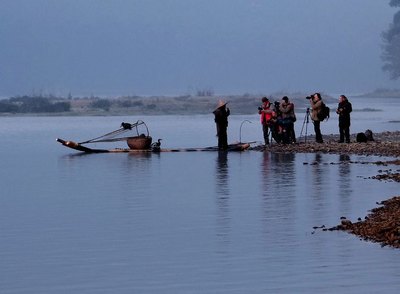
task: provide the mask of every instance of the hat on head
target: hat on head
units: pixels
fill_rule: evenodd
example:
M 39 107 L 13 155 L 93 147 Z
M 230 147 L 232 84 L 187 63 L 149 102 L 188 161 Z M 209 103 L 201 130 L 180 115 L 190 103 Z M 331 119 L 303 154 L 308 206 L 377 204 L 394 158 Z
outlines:
M 269 99 L 267 97 L 263 97 L 262 100 L 262 102 L 269 102 Z
M 287 103 L 288 102 L 288 98 L 289 97 L 285 96 L 281 99 L 283 100 Z
M 223 100 L 219 100 L 217 105 L 216 109 L 220 108 L 226 105 L 228 102 L 226 102 Z

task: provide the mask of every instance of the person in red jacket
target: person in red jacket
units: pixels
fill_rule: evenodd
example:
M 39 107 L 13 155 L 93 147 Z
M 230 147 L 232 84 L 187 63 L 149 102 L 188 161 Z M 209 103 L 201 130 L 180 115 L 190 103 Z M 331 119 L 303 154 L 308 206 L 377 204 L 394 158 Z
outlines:
M 272 123 L 274 118 L 275 114 L 274 110 L 271 107 L 271 103 L 270 103 L 268 98 L 263 96 L 262 101 L 262 106 L 258 108 L 260 116 L 263 132 L 263 134 L 265 145 L 269 145 L 269 131 L 273 131 Z

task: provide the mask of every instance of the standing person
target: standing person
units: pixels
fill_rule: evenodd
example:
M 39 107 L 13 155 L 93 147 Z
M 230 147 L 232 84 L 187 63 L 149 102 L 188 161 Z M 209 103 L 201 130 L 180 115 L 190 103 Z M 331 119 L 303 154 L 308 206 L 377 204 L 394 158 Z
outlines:
M 226 106 L 227 102 L 220 100 L 218 103 L 217 108 L 212 112 L 214 113 L 217 132 L 218 140 L 218 146 L 219 150 L 227 150 L 228 148 L 227 130 L 228 124 L 228 117 L 230 114 L 230 110 Z
M 273 131 L 272 128 L 272 124 L 271 126 L 273 115 L 274 117 L 274 112 L 271 108 L 271 104 L 268 98 L 264 96 L 261 100 L 262 102 L 262 106 L 258 108 L 260 116 L 263 132 L 264 141 L 265 145 L 269 145 L 269 130 Z
M 345 95 L 340 95 L 339 100 L 338 107 L 336 111 L 336 112 L 339 116 L 338 115 L 339 125 L 339 130 L 340 138 L 339 143 L 344 143 L 344 140 L 346 140 L 346 143 L 350 143 L 350 114 L 352 111 L 352 104 L 350 103 Z
M 318 112 L 319 114 L 322 110 L 322 99 L 320 93 L 316 93 L 308 100 L 310 100 L 311 110 L 311 116 L 312 122 L 313 120 L 315 134 L 317 143 L 323 143 L 323 140 L 320 128 L 320 121 L 318 117 Z
M 282 125 L 283 125 L 286 132 L 284 143 L 295 143 L 296 141 L 295 133 L 294 128 L 294 122 L 296 121 L 296 117 L 294 111 L 294 104 L 291 102 L 287 96 L 284 96 L 279 106 L 279 109 L 282 115 Z

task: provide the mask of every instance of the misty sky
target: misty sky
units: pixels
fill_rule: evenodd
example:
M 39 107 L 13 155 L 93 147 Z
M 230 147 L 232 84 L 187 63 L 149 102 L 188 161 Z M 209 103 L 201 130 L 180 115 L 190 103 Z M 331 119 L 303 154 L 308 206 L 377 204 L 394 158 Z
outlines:
M 216 94 L 271 93 L 277 91 L 319 91 L 329 93 L 360 93 L 383 87 L 400 88 L 400 81 L 390 81 L 388 73 L 382 71 L 382 32 L 388 28 L 397 10 L 389 6 L 389 0 L 38 0 L 0 0 L 0 96 L 22 95 L 40 91 L 57 95 L 99 95 L 103 96 L 122 95 L 170 95 L 193 94 L 199 89 L 212 89 Z

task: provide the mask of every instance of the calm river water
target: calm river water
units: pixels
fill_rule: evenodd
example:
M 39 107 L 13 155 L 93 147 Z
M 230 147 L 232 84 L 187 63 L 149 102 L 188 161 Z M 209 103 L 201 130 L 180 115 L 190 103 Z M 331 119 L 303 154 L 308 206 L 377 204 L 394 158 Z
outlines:
M 329 227 L 338 224 L 342 215 L 352 220 L 366 216 L 375 203 L 399 194 L 399 184 L 381 182 L 367 178 L 376 175 L 381 167 L 371 164 L 346 164 L 347 160 L 371 162 L 382 158 L 350 155 L 346 156 L 318 154 L 274 154 L 252 151 L 237 153 L 199 152 L 147 154 L 104 154 L 82 155 L 55 142 L 56 137 L 80 141 L 92 138 L 117 128 L 122 121 L 145 120 L 154 139 L 163 138 L 162 147 L 199 147 L 216 145 L 215 128 L 211 115 L 191 117 L 177 116 L 120 117 L 0 117 L 0 163 L 1 196 L 0 202 L 0 293 L 289 293 L 395 293 L 400 287 L 400 251 L 363 241 L 347 233 L 314 231 L 313 226 L 325 225 Z M 354 112 L 352 133 L 370 128 L 376 131 L 399 129 L 398 117 L 400 102 L 382 104 L 371 100 L 372 107 L 382 111 Z M 257 115 L 241 116 L 230 117 L 229 141 L 260 141 L 262 137 Z M 335 116 L 321 128 L 324 133 L 337 133 Z M 302 122 L 299 118 L 296 128 L 299 136 Z

